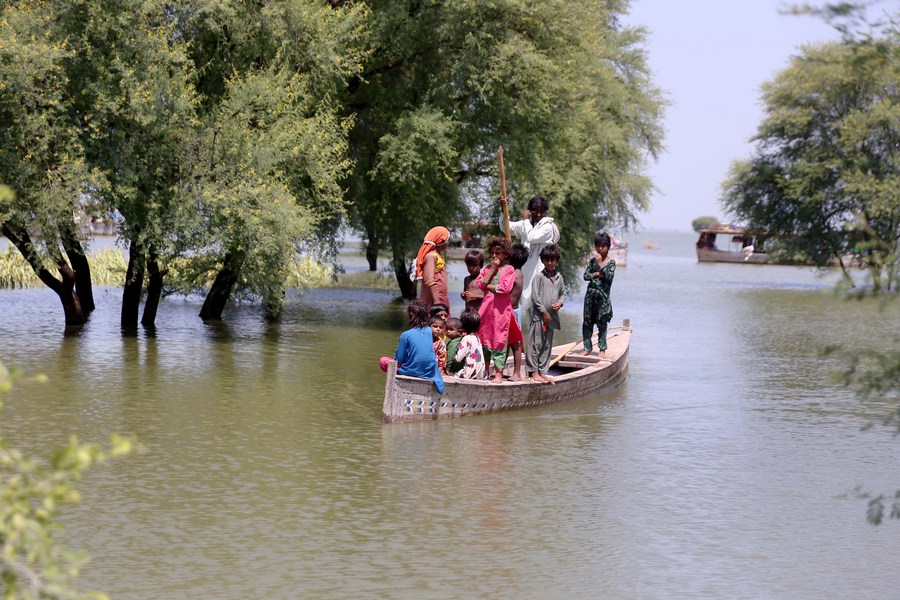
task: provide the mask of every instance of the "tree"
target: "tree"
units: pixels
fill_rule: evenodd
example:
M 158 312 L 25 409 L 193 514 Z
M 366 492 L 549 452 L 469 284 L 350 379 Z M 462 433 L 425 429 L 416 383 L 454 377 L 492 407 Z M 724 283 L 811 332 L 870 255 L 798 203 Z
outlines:
M 794 6 L 793 14 L 811 14 L 827 20 L 842 34 L 843 43 L 808 49 L 765 90 L 769 115 L 759 134 L 760 148 L 752 160 L 735 164 L 725 188 L 724 204 L 759 215 L 762 223 L 784 218 L 793 223 L 802 218 L 816 221 L 809 230 L 837 230 L 833 244 L 840 249 L 840 227 L 850 235 L 862 236 L 864 249 L 878 248 L 884 255 L 884 262 L 869 263 L 872 288 L 854 293 L 848 300 L 891 289 L 897 265 L 897 136 L 898 29 L 896 12 L 883 23 L 870 23 L 866 16 L 866 7 L 880 2 L 845 2 Z M 842 348 L 846 361 L 844 370 L 835 377 L 836 381 L 856 390 L 859 399 L 896 399 L 900 393 L 900 352 L 895 348 L 882 351 L 848 352 Z M 780 241 L 814 257 L 841 252 L 790 236 Z M 861 497 L 870 498 L 866 518 L 876 526 L 884 519 L 886 494 L 873 496 L 864 492 Z M 884 424 L 900 433 L 900 408 L 896 407 L 884 418 Z M 900 491 L 894 493 L 890 516 L 900 519 Z M 882 296 L 882 309 L 897 301 L 896 294 Z M 833 203 L 832 215 L 821 213 L 826 201 Z M 838 346 L 824 348 L 825 355 L 837 352 Z M 881 226 L 878 230 L 868 224 L 871 217 Z M 795 77 L 798 89 L 792 91 L 790 78 Z M 837 201 L 843 198 L 842 194 L 850 197 L 844 205 Z M 835 144 L 829 155 L 827 143 Z M 865 114 L 867 107 L 875 114 Z
M 756 134 L 757 147 L 751 160 L 735 163 L 724 186 L 723 207 L 752 227 L 780 237 L 787 249 L 822 267 L 837 260 L 844 269 L 844 257 L 853 252 L 861 256 L 871 275 L 874 291 L 889 290 L 895 285 L 900 254 L 900 52 L 900 38 L 896 27 L 885 30 L 881 36 L 858 40 L 850 39 L 804 48 L 789 66 L 762 89 L 766 115 Z
M 371 56 L 364 73 L 347 88 L 346 108 L 356 119 L 349 143 L 355 165 L 349 184 L 352 225 L 365 236 L 371 270 L 381 249 L 391 248 L 391 263 L 404 298 L 416 293 L 409 279 L 409 258 L 430 226 L 456 223 L 473 213 L 493 219 L 497 214 L 496 149 L 502 145 L 506 152 L 511 195 L 521 207 L 537 192 L 549 196 L 563 232 L 562 247 L 567 256 L 579 257 L 593 233 L 579 231 L 600 212 L 624 227 L 636 221 L 635 212 L 647 207 L 650 182 L 640 174 L 646 155 L 655 156 L 660 149 L 662 100 L 651 84 L 641 48 L 643 32 L 620 24 L 626 4 L 584 0 L 575 2 L 523 0 L 475 3 L 420 1 L 371 3 Z
M 692 220 L 691 224 L 694 231 L 698 232 L 704 229 L 708 229 L 712 227 L 719 222 L 717 218 L 712 216 L 701 216 Z
M 87 560 L 85 555 L 62 547 L 55 541 L 54 533 L 61 528 L 59 521 L 60 506 L 80 500 L 76 485 L 88 468 L 113 457 L 126 455 L 139 448 L 134 439 L 113 435 L 108 449 L 96 444 L 82 444 L 72 436 L 68 446 L 56 452 L 48 466 L 44 466 L 37 460 L 23 456 L 21 452 L 8 446 L 0 437 L 0 546 L 0 592 L 9 600 L 46 598 L 69 599 L 101 599 L 107 596 L 98 592 L 80 593 L 75 586 L 80 566 Z M 0 394 L 8 393 L 19 373 L 0 364 Z M 35 377 L 35 381 L 46 381 L 46 377 Z
M 234 4 L 212 0 L 185 12 L 185 33 L 192 41 L 192 59 L 199 75 L 200 123 L 192 149 L 190 178 L 184 187 L 193 207 L 192 246 L 215 263 L 216 276 L 199 315 L 205 319 L 218 319 L 233 292 L 242 291 L 264 299 L 267 316 L 274 319 L 280 312 L 288 266 L 299 246 L 317 249 L 323 255 L 336 255 L 334 240 L 344 209 L 343 190 L 339 183 L 349 168 L 346 145 L 350 118 L 337 115 L 331 98 L 361 66 L 360 28 L 367 11 L 365 6 L 333 6 L 310 0 Z
M 67 74 L 67 110 L 73 123 L 77 123 L 88 163 L 102 176 L 90 191 L 109 210 L 116 209 L 122 217 L 118 233 L 128 242 L 129 259 L 121 312 L 121 325 L 126 331 L 136 328 L 146 269 L 150 274 L 143 324 L 153 325 L 162 286 L 158 257 L 165 253 L 179 229 L 178 186 L 184 175 L 183 147 L 195 121 L 194 73 L 187 55 L 188 41 L 180 34 L 170 4 L 154 0 L 109 0 L 101 2 L 59 2 L 54 18 L 55 33 L 72 52 L 61 64 Z
M 27 3 L 5 3 L 0 12 L 0 125 L 4 133 L 0 138 L 0 178 L 13 192 L 0 199 L 0 230 L 18 249 L 44 284 L 57 294 L 63 307 L 66 326 L 80 326 L 93 307 L 89 270 L 80 239 L 82 235 L 75 220 L 85 215 L 84 191 L 93 178 L 85 159 L 77 128 L 73 124 L 67 109 L 68 76 L 61 64 L 72 56 L 72 50 L 64 42 L 54 38 L 54 13 L 50 3 Z

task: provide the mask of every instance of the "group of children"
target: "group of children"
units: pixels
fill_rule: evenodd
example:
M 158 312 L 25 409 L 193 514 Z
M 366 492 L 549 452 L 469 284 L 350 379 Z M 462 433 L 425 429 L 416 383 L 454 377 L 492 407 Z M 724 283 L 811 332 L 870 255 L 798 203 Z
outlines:
M 479 250 L 472 250 L 464 257 L 468 272 L 461 295 L 466 306 L 458 318 L 450 318 L 448 305 L 439 301 L 429 305 L 421 299 L 412 301 L 408 308 L 411 329 L 404 333 L 395 356 L 400 374 L 432 378 L 442 394 L 444 376 L 489 380 L 501 384 L 509 352 L 513 352 L 513 370 L 509 380 L 523 380 L 521 354 L 524 345 L 526 374 L 533 382 L 554 383 L 549 370 L 554 331 L 560 329 L 559 313 L 564 303 L 565 289 L 562 276 L 557 270 L 561 256 L 556 244 L 545 245 L 540 251 L 542 270 L 534 276 L 528 297 L 531 307 L 524 307 L 525 328 L 520 326 L 519 302 L 524 286 L 522 268 L 529 256 L 529 250 L 522 244 L 513 244 L 504 237 L 494 237 L 487 246 L 490 262 L 485 266 L 485 258 Z M 583 276 L 588 283 L 584 304 L 582 333 L 585 355 L 592 354 L 592 330 L 597 326 L 599 355 L 605 355 L 607 326 L 612 317 L 610 290 L 615 271 L 615 263 L 609 256 L 611 242 L 609 234 L 599 233 L 595 237 L 595 254 L 591 257 Z M 430 333 L 430 356 L 424 356 L 425 344 L 418 342 L 416 357 L 411 354 L 409 339 L 427 337 L 426 328 Z

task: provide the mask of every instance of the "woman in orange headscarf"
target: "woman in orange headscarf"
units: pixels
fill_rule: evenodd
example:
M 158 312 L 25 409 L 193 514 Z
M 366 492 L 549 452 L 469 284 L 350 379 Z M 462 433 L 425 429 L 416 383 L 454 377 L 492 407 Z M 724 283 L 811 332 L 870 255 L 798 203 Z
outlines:
M 431 229 L 426 235 L 417 255 L 416 264 L 416 279 L 422 279 L 422 284 L 418 298 L 430 308 L 434 304 L 443 304 L 449 308 L 449 294 L 447 274 L 444 255 L 449 239 L 449 232 L 447 228 L 439 226 Z

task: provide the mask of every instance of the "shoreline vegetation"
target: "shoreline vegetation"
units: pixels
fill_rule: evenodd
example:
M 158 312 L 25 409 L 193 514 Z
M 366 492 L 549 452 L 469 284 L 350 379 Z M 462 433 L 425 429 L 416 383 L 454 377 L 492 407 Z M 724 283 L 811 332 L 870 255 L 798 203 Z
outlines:
M 380 271 L 336 272 L 332 266 L 317 262 L 309 257 L 297 255 L 291 264 L 286 280 L 288 288 L 304 289 L 315 288 L 349 288 L 393 290 L 397 287 L 393 274 Z M 114 248 L 107 248 L 86 253 L 90 268 L 92 284 L 97 286 L 124 287 L 128 260 L 121 250 Z M 200 259 L 192 261 L 181 259 L 170 266 L 168 275 L 174 285 L 168 287 L 169 294 L 189 294 L 212 285 L 216 270 L 202 266 Z M 19 251 L 10 246 L 0 252 L 0 289 L 41 288 L 43 284 Z

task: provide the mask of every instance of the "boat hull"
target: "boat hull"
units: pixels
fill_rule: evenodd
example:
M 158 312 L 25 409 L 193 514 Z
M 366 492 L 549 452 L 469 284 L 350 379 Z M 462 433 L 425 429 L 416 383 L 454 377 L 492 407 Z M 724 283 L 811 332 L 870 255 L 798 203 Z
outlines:
M 702 248 L 696 248 L 698 262 L 713 262 L 736 263 L 767 264 L 770 262 L 767 253 L 751 253 L 748 255 L 741 252 L 728 251 Z
M 555 376 L 555 384 L 542 384 L 529 381 L 519 382 L 505 381 L 501 384 L 450 377 L 445 378 L 445 394 L 438 394 L 432 381 L 398 375 L 396 361 L 389 362 L 385 388 L 382 421 L 388 423 L 441 419 L 498 412 L 567 401 L 619 385 L 627 376 L 631 328 L 625 326 L 608 334 L 608 348 L 604 360 L 594 356 L 581 356 L 580 351 L 566 356 L 557 364 L 565 373 Z M 556 357 L 573 345 L 555 346 L 551 356 Z

